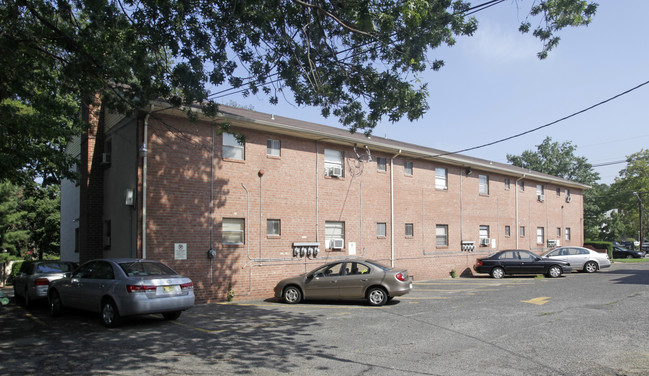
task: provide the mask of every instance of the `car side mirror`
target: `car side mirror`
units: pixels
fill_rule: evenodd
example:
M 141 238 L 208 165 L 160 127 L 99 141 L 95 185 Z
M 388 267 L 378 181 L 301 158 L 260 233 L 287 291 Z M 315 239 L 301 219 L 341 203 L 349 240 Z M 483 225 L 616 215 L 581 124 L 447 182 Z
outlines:
M 315 278 L 319 278 L 324 277 L 324 274 L 322 273 L 318 273 L 314 275 Z

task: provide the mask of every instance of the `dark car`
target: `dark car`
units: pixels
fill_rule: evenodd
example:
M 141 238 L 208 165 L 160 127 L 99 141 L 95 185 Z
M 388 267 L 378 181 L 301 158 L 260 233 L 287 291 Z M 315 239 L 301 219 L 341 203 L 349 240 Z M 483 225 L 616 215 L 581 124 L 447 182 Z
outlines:
M 110 327 L 119 325 L 122 317 L 126 316 L 159 313 L 167 320 L 176 320 L 182 312 L 194 306 L 193 282 L 188 278 L 182 276 L 161 262 L 141 259 L 98 259 L 89 261 L 82 265 L 67 277 L 55 281 L 50 284 L 48 296 L 52 316 L 58 316 L 67 307 L 101 313 L 101 318 L 104 325 Z
M 371 260 L 354 260 L 334 261 L 319 267 L 312 271 L 295 277 L 285 279 L 279 282 L 274 289 L 275 296 L 290 304 L 298 303 L 304 299 L 345 300 L 366 299 L 370 305 L 381 306 L 394 297 L 409 293 L 412 287 L 412 280 L 405 269 L 393 269 Z
M 477 259 L 473 269 L 478 273 L 488 273 L 494 278 L 501 278 L 505 275 L 524 274 L 543 274 L 553 278 L 561 276 L 564 273 L 569 273 L 573 270 L 568 262 L 542 258 L 529 251 L 523 250 L 505 250 L 485 258 Z
M 14 293 L 14 297 L 24 299 L 25 306 L 29 307 L 34 301 L 46 298 L 49 284 L 53 281 L 64 277 L 65 273 L 69 273 L 75 270 L 78 264 L 74 262 L 68 262 L 52 260 L 44 261 L 24 261 L 21 266 L 13 282 Z
M 646 252 L 638 250 L 629 249 L 617 246 L 613 246 L 613 258 L 643 258 L 646 256 Z

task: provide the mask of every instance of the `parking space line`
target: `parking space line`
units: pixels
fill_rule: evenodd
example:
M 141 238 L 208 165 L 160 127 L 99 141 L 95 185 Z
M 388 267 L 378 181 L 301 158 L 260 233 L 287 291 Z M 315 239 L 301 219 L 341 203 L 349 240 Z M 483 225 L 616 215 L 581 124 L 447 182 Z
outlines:
M 35 322 L 42 326 L 48 326 L 43 321 L 35 316 L 34 316 L 30 313 L 29 312 L 25 312 L 25 316 L 31 319 Z

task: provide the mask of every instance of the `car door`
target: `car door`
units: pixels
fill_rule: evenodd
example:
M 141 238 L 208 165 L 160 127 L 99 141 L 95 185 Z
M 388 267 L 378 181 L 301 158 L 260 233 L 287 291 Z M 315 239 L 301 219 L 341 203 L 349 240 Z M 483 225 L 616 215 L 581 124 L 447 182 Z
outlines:
M 339 295 L 338 283 L 342 274 L 343 266 L 344 262 L 338 262 L 324 267 L 314 272 L 310 275 L 305 283 L 304 288 L 305 298 L 312 299 L 337 299 Z
M 521 274 L 540 274 L 545 273 L 545 265 L 539 261 L 539 257 L 531 252 L 525 251 L 518 251 L 519 257 L 521 262 L 520 271 Z
M 340 298 L 345 299 L 360 299 L 364 298 L 365 289 L 369 286 L 371 281 L 377 278 L 376 272 L 372 272 L 370 267 L 360 262 L 345 262 L 343 274 L 339 279 L 338 286 Z
M 568 256 L 567 255 L 566 260 L 570 263 L 573 268 L 577 269 L 581 269 L 589 259 L 591 253 L 587 249 L 571 247 L 567 248 L 567 252 Z
M 99 260 L 99 261 L 94 262 L 90 269 L 90 273 L 80 278 L 78 292 L 80 308 L 91 311 L 99 312 L 102 298 L 111 288 L 115 281 L 115 277 L 112 264 L 106 261 Z
M 501 254 L 499 258 L 499 263 L 504 269 L 506 274 L 515 274 L 520 273 L 521 263 L 519 258 L 518 251 L 513 250 L 509 251 L 506 251 Z

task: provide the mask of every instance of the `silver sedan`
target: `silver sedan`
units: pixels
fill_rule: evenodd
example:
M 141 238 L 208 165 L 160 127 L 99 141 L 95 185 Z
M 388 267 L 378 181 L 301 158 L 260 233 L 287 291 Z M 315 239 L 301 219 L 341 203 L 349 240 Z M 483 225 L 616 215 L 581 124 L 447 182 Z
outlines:
M 157 261 L 133 259 L 96 259 L 83 264 L 68 277 L 52 282 L 48 290 L 51 314 L 55 316 L 60 315 L 64 307 L 68 307 L 101 313 L 101 318 L 104 325 L 110 328 L 119 325 L 122 317 L 126 316 L 155 313 L 161 313 L 165 319 L 174 320 L 178 318 L 183 310 L 187 310 L 194 305 L 193 282 L 188 278 L 179 275 L 169 267 Z
M 47 298 L 47 292 L 50 282 L 64 277 L 65 273 L 69 273 L 75 270 L 78 264 L 74 262 L 67 262 L 52 260 L 45 260 L 41 261 L 24 261 L 21 266 L 20 269 L 13 282 L 14 298 L 23 298 L 26 307 L 30 307 L 34 301 Z
M 592 273 L 611 266 L 611 262 L 607 253 L 602 253 L 583 247 L 569 246 L 565 246 L 552 249 L 541 255 L 544 258 L 566 261 L 570 263 L 574 270 Z

